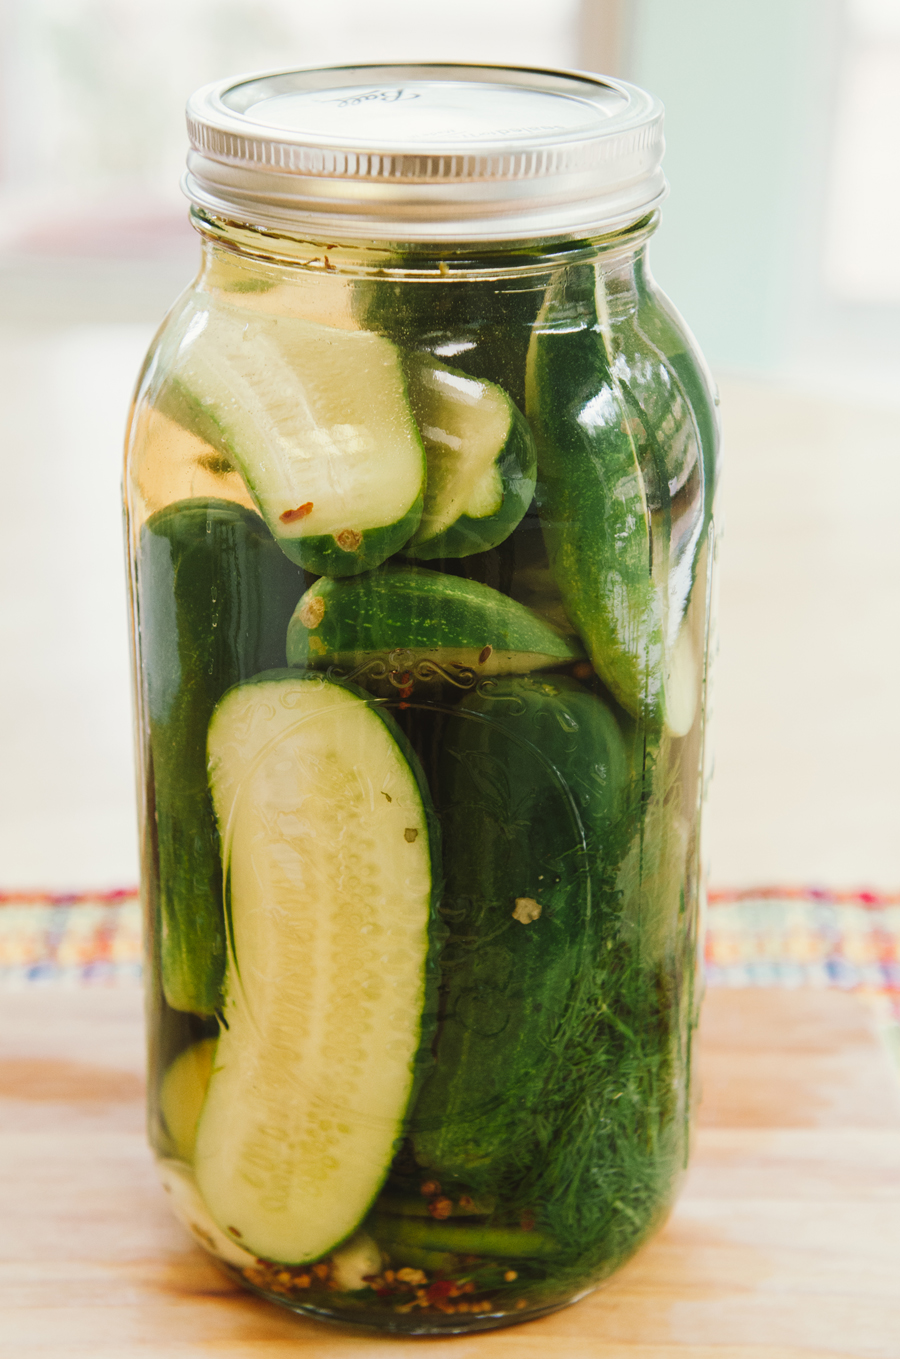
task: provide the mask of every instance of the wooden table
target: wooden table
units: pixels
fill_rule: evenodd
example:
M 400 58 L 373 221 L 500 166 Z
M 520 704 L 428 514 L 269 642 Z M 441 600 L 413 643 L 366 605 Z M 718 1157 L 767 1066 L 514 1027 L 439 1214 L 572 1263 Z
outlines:
M 603 1290 L 563 1313 L 492 1334 L 436 1340 L 375 1339 L 296 1318 L 239 1291 L 209 1263 L 170 1216 L 143 1139 L 141 1001 L 135 991 L 0 995 L 0 1355 L 24 1359 L 83 1355 L 98 1359 L 194 1359 L 198 1356 L 264 1359 L 297 1354 L 332 1359 L 433 1353 L 449 1359 L 819 1359 L 847 1356 L 900 1357 L 900 1083 L 859 999 L 835 991 L 713 991 L 707 998 L 702 1037 L 703 1102 L 692 1171 L 678 1207 L 663 1232 Z

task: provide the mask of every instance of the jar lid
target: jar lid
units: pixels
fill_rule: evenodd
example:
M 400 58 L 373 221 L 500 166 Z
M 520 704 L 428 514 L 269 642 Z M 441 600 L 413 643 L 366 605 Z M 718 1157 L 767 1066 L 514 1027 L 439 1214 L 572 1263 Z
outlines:
M 187 103 L 187 119 L 191 148 L 183 186 L 188 198 L 211 215 L 265 228 L 352 240 L 473 241 L 568 238 L 618 229 L 643 216 L 664 198 L 662 104 L 654 97 L 622 81 L 575 72 L 477 65 L 429 63 L 316 68 L 250 75 L 212 83 L 198 90 Z

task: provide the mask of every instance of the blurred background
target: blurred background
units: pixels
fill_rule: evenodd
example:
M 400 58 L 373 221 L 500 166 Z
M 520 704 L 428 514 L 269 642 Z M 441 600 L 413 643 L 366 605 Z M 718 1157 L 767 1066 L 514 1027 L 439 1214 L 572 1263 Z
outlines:
M 408 0 L 155 0 L 5 0 L 0 9 L 0 464 L 4 493 L 0 580 L 0 887 L 58 891 L 129 886 L 137 876 L 125 590 L 118 500 L 123 427 L 136 372 L 155 328 L 196 267 L 198 248 L 178 186 L 186 147 L 182 107 L 192 88 L 223 75 L 259 68 L 385 59 L 426 58 L 572 67 L 624 76 L 655 91 L 666 103 L 670 196 L 650 255 L 654 272 L 698 336 L 720 384 L 727 464 L 714 732 L 717 764 L 707 836 L 713 883 L 732 888 L 775 884 L 892 889 L 900 885 L 900 326 L 900 0 L 458 0 L 451 6 Z

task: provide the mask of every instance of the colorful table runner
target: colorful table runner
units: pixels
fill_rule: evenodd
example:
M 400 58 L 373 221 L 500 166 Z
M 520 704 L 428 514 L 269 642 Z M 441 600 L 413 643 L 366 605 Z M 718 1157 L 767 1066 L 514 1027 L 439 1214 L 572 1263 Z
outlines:
M 42 986 L 77 987 L 88 985 L 141 985 L 141 914 L 137 892 L 133 887 L 114 891 L 63 894 L 14 892 L 0 893 L 0 990 L 9 991 Z
M 885 1017 L 900 1023 L 900 893 L 772 887 L 733 891 L 713 888 L 709 894 L 705 954 L 707 985 L 719 987 L 808 986 L 859 990 L 880 1005 Z M 135 888 L 110 891 L 66 894 L 0 892 L 0 990 L 37 986 L 138 985 L 141 977 L 140 908 Z

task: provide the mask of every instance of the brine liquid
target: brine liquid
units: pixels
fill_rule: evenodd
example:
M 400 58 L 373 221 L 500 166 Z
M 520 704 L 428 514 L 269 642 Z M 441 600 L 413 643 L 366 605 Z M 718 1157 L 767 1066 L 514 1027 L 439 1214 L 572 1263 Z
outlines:
M 144 880 L 147 902 L 151 1052 L 150 1134 L 176 1211 L 198 1240 L 247 1286 L 281 1303 L 321 1316 L 413 1334 L 499 1326 L 561 1306 L 613 1272 L 666 1217 L 686 1162 L 699 892 L 699 822 L 710 545 L 704 541 L 697 551 L 683 631 L 696 662 L 696 714 L 685 736 L 644 728 L 619 707 L 585 658 L 523 677 L 484 678 L 396 653 L 342 674 L 392 714 L 422 768 L 439 823 L 445 878 L 430 983 L 431 1058 L 418 1075 L 407 1128 L 374 1205 L 354 1236 L 321 1260 L 290 1264 L 256 1259 L 210 1217 L 192 1180 L 191 1141 L 209 1073 L 221 1018 L 169 1007 L 160 978 L 159 846 L 153 761 L 145 753 Z M 139 414 L 132 471 L 133 523 L 174 501 L 210 497 L 253 508 L 244 484 L 225 456 L 148 406 Z M 523 604 L 564 634 L 573 631 L 549 568 L 540 522 L 533 509 L 499 548 L 426 566 L 477 581 Z M 573 710 L 593 698 L 620 727 L 632 772 L 631 790 L 602 825 L 579 821 L 590 757 Z M 570 925 L 548 943 L 545 969 L 523 995 L 521 939 L 564 908 Z M 255 590 L 223 559 L 220 590 L 235 596 Z M 500 705 L 504 739 L 493 746 L 478 734 Z M 471 865 L 493 879 L 479 905 Z M 468 1062 L 469 1090 L 442 1064 Z M 442 1126 L 435 1090 L 445 1091 L 447 1127 Z M 505 765 L 503 741 L 518 754 Z M 449 1042 L 451 1019 L 462 1036 Z

